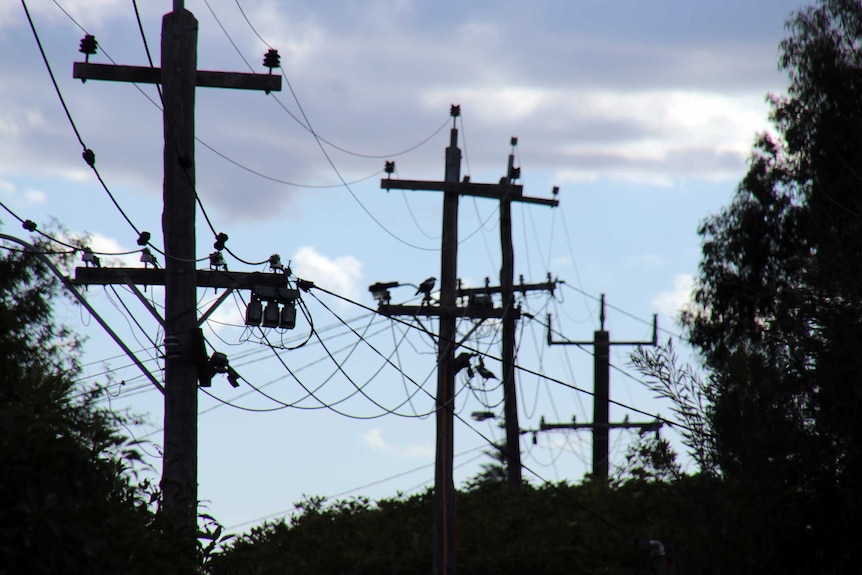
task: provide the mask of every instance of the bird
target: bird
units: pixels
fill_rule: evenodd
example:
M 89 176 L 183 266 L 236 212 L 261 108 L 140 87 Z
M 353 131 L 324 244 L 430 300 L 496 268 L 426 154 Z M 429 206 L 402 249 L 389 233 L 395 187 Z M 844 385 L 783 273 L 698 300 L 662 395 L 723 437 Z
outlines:
M 496 375 L 485 367 L 482 357 L 480 355 L 478 363 L 475 367 L 476 372 L 482 377 L 487 380 L 488 379 L 497 379 Z
M 417 288 L 416 295 L 423 294 L 423 300 L 430 300 L 430 292 L 434 287 L 436 283 L 436 277 L 429 277 L 420 284 Z
M 470 367 L 470 359 L 477 354 L 466 352 L 462 352 L 455 358 L 454 365 L 454 370 L 456 374 L 463 369 Z

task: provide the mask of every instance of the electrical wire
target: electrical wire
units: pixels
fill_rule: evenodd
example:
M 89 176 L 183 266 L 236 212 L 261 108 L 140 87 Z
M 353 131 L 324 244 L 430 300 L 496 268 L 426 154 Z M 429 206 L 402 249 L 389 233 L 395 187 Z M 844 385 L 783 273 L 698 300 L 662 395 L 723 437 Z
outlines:
M 296 102 L 306 122 L 304 122 L 290 111 L 275 94 L 270 94 L 278 104 L 298 125 L 331 148 L 351 156 L 368 159 L 388 159 L 405 155 L 425 145 L 440 133 L 450 123 L 448 118 L 435 130 L 429 135 L 410 147 L 396 152 L 383 154 L 373 154 L 357 152 L 338 145 L 315 132 L 301 108 L 298 101 Z M 268 48 L 273 49 L 272 45 L 263 38 L 244 11 L 238 0 L 236 0 L 236 4 L 243 18 L 256 37 Z M 253 69 L 230 36 L 215 14 L 207 1 L 205 0 L 207 6 L 231 44 L 240 57 L 253 72 Z M 287 79 L 284 69 L 280 66 L 280 70 Z
M 540 373 L 521 365 L 515 364 L 514 369 L 524 372 L 560 385 L 563 387 L 591 396 L 595 396 L 595 392 L 587 390 L 576 385 L 565 382 L 557 378 Z M 685 430 L 692 431 L 688 426 L 682 423 L 668 420 L 658 415 L 653 414 L 635 407 L 609 398 L 609 403 L 638 414 L 644 415 L 673 427 L 677 427 Z M 372 309 L 360 303 L 316 285 L 312 284 L 310 287 L 354 305 L 368 310 Z M 503 360 L 479 349 L 466 345 L 462 343 L 461 345 L 465 350 L 473 352 L 498 361 Z M 625 374 L 630 378 L 646 386 L 646 384 L 638 380 L 629 374 Z M 410 324 L 396 318 L 392 318 L 393 321 L 398 321 L 406 326 Z
M 609 303 L 606 300 L 605 304 L 606 308 L 616 311 L 634 320 L 649 326 L 653 326 L 653 321 L 645 319 L 624 309 Z M 563 283 L 563 287 L 571 290 L 597 302 L 601 302 L 601 297 L 590 294 L 583 289 L 572 286 L 567 283 Z M 680 341 L 687 342 L 687 339 L 683 336 L 675 332 L 659 327 L 658 330 L 672 337 L 679 339 Z
M 322 346 L 342 373 L 361 394 L 379 408 L 389 413 L 403 417 L 414 417 L 409 415 L 396 412 L 381 405 L 365 393 L 362 387 L 356 385 L 350 377 L 344 370 L 342 364 L 338 363 L 326 347 L 322 339 L 318 337 Z M 418 383 L 403 372 L 391 360 L 391 356 L 386 356 L 354 330 L 349 325 L 345 324 L 350 329 L 374 352 L 384 359 L 385 363 L 399 371 L 403 376 L 408 378 L 413 384 L 417 386 L 417 390 L 423 390 L 427 395 L 423 385 Z M 314 298 L 336 318 L 340 319 L 338 315 L 328 306 L 314 294 L 309 292 Z M 394 409 L 397 409 L 403 406 L 408 401 L 404 401 Z
M 327 497 L 327 499 L 331 500 L 348 495 L 355 492 L 382 484 L 434 466 L 434 463 L 426 464 L 362 485 L 349 489 L 337 494 Z M 297 508 L 292 507 L 291 508 L 269 514 L 226 527 L 227 530 L 232 530 L 236 528 L 286 515 Z M 483 444 L 458 453 L 453 456 L 456 458 L 474 452 L 485 447 Z
M 133 223 L 121 206 L 107 185 L 95 164 L 95 154 L 86 145 L 67 105 L 39 36 L 25 0 L 21 0 L 27 19 L 53 86 L 70 125 L 83 151 L 82 155 L 85 161 L 89 165 L 103 189 L 122 216 L 140 238 L 141 233 L 137 226 Z M 65 14 L 71 18 L 67 11 L 54 0 L 54 2 Z

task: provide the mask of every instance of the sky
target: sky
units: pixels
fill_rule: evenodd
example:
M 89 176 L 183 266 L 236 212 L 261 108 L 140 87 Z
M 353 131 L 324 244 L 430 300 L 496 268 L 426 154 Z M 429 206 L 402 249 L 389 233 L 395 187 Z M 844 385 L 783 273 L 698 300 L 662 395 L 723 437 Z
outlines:
M 560 206 L 514 205 L 515 274 L 527 283 L 560 280 L 553 294 L 533 292 L 519 302 L 529 317 L 518 324 L 518 394 L 524 476 L 531 481 L 579 481 L 589 469 L 591 436 L 583 431 L 533 433 L 541 422 L 591 421 L 592 358 L 590 346 L 546 346 L 548 313 L 559 339 L 590 341 L 598 325 L 600 294 L 606 294 L 606 324 L 613 340 L 650 340 L 652 315 L 657 313 L 661 339 L 683 347 L 676 318 L 688 299 L 699 260 L 698 224 L 732 200 L 756 134 L 769 128 L 766 94 L 784 92 L 787 78 L 776 65 L 788 15 L 806 4 L 798 0 L 602 1 L 363 1 L 188 0 L 185 5 L 199 20 L 198 69 L 266 73 L 261 57 L 271 46 L 280 53 L 284 88 L 279 94 L 203 88 L 196 90 L 196 189 L 204 210 L 196 218 L 198 256 L 207 258 L 216 232 L 229 234 L 227 262 L 231 271 L 268 271 L 268 256 L 278 253 L 294 274 L 327 290 L 306 293 L 296 330 L 247 329 L 242 323 L 248 293 L 232 293 L 204 326 L 210 350 L 224 352 L 243 379 L 236 390 L 220 375 L 199 399 L 199 495 L 209 513 L 235 532 L 289 513 L 304 496 L 381 498 L 413 493 L 433 484 L 435 346 L 412 317 L 395 322 L 375 314 L 368 286 L 381 280 L 413 284 L 440 273 L 441 194 L 380 189 L 384 161 L 395 160 L 397 179 L 443 180 L 453 103 L 462 107 L 456 126 L 463 157 L 461 172 L 475 182 L 498 182 L 513 152 L 525 195 L 548 198 L 558 185 Z M 33 242 L 16 218 L 35 220 L 48 234 L 85 236 L 106 265 L 142 266 L 137 251 L 137 229 L 151 232 L 153 246 L 161 247 L 163 121 L 155 86 L 74 80 L 71 71 L 85 30 L 100 42 L 92 62 L 148 66 L 147 48 L 158 66 L 161 15 L 173 8 L 168 0 L 139 2 L 142 33 L 131 0 L 29 0 L 27 7 L 72 122 L 67 117 L 20 2 L 0 0 L 0 202 L 0 232 Z M 152 476 L 159 475 L 163 398 L 84 309 L 58 301 L 57 316 L 86 340 L 81 386 L 107 386 L 110 408 L 139 415 L 144 422 L 127 430 L 144 441 Z M 472 411 L 502 412 L 502 391 L 496 382 L 458 378 L 455 477 L 459 486 L 492 460 L 483 452 L 503 437 L 499 418 L 476 423 Z M 490 199 L 460 199 L 458 273 L 466 288 L 499 283 L 500 256 L 498 204 Z M 92 287 L 84 296 L 158 379 L 162 379 L 162 330 L 129 289 Z M 672 419 L 671 406 L 654 397 L 628 363 L 629 346 L 612 348 L 611 398 L 623 404 Z M 499 375 L 500 327 L 486 321 L 464 343 L 486 355 L 485 364 Z M 614 432 L 611 465 L 621 465 L 634 432 Z M 86 164 L 73 125 L 91 150 L 109 195 Z M 610 418 L 643 421 L 646 416 L 615 404 Z M 419 303 L 411 287 L 392 289 L 393 302 Z M 161 309 L 163 291 L 149 287 L 141 293 Z M 201 314 L 220 294 L 199 290 Z M 661 432 L 679 447 L 679 433 L 666 426 Z M 463 319 L 460 334 L 475 326 Z

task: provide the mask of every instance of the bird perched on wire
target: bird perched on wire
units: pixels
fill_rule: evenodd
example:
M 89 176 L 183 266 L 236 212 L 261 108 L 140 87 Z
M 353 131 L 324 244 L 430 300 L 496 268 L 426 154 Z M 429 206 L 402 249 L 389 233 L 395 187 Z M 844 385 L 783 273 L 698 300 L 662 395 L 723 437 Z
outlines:
M 430 277 L 420 283 L 418 287 L 415 295 L 423 294 L 423 303 L 431 300 L 430 294 L 436 283 L 436 277 Z
M 478 363 L 475 367 L 476 372 L 485 379 L 497 379 L 496 375 L 484 366 L 483 358 L 480 355 Z
M 463 352 L 455 357 L 454 366 L 454 370 L 456 374 L 463 369 L 470 367 L 470 359 L 476 355 L 475 353 Z

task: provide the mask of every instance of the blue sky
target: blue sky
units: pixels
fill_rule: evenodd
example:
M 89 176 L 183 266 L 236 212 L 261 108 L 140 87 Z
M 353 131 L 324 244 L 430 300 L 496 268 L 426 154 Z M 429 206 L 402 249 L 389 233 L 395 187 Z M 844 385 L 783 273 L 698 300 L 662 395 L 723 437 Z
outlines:
M 278 252 L 297 274 L 361 304 L 374 307 L 366 286 L 377 281 L 417 282 L 439 272 L 441 196 L 432 192 L 385 192 L 378 186 L 384 160 L 395 159 L 400 179 L 442 179 L 450 104 L 461 104 L 462 173 L 492 183 L 504 174 L 511 135 L 520 138 L 516 156 L 527 195 L 546 197 L 559 185 L 561 207 L 515 206 L 516 272 L 530 282 L 543 282 L 548 272 L 566 282 L 551 299 L 536 293 L 521 305 L 540 319 L 553 312 L 555 326 L 570 339 L 590 340 L 599 316 L 595 297 L 606 292 L 611 339 L 649 339 L 652 313 L 671 334 L 680 332 L 673 319 L 686 298 L 699 258 L 697 224 L 731 199 L 755 135 L 768 127 L 765 94 L 782 92 L 787 81 L 777 69 L 778 44 L 795 1 L 638 1 L 436 2 L 397 0 L 322 2 L 191 0 L 185 4 L 200 20 L 198 63 L 202 70 L 264 71 L 260 63 L 269 44 L 279 50 L 290 89 L 274 95 L 204 88 L 197 91 L 197 189 L 216 231 L 228 232 L 230 248 L 247 261 L 261 261 Z M 314 336 L 306 347 L 280 353 L 293 378 L 265 343 L 294 345 L 311 332 L 306 322 L 286 334 L 263 334 L 238 327 L 243 303 L 230 298 L 207 326 L 208 341 L 228 356 L 244 378 L 290 408 L 263 413 L 224 406 L 202 394 L 200 401 L 200 494 L 218 519 L 229 527 L 289 509 L 303 494 L 384 497 L 432 483 L 434 419 L 428 416 L 434 384 L 434 348 L 420 332 L 376 318 L 360 307 L 317 293 L 326 306 L 306 296 L 315 329 L 343 369 L 342 373 Z M 96 36 L 102 50 L 91 61 L 147 65 L 131 1 L 33 0 L 28 5 L 69 110 L 105 181 L 130 219 L 161 245 L 161 116 L 154 87 L 71 79 L 82 28 Z M 52 217 L 73 233 L 90 234 L 94 250 L 113 253 L 135 249 L 137 237 L 81 159 L 81 149 L 50 82 L 20 3 L 3 0 L 0 11 L 0 200 L 18 215 L 44 224 Z M 79 308 L 63 306 L 59 311 L 69 325 L 86 336 L 87 382 L 105 382 L 104 371 L 113 373 L 112 406 L 143 414 L 149 423 L 130 430 L 153 441 L 151 461 L 157 474 L 162 413 L 159 393 L 147 388 L 116 347 Z M 461 200 L 459 275 L 472 287 L 499 276 L 499 232 L 494 201 Z M 593 388 L 590 350 L 545 346 L 542 324 L 526 321 L 519 332 L 519 365 L 585 389 Z M 133 295 L 91 287 L 86 297 L 161 378 L 155 346 L 163 335 Z M 519 377 L 522 428 L 534 429 L 543 414 L 547 420 L 591 420 L 591 397 L 524 371 Z M 461 380 L 456 445 L 457 482 L 478 472 L 486 437 L 502 437 L 494 422 L 474 423 L 468 413 L 501 400 L 500 389 Z M 535 446 L 524 436 L 524 462 L 544 480 L 579 480 L 588 466 L 590 437 L 583 433 L 540 434 Z M 629 373 L 625 348 L 613 349 L 612 398 L 648 412 L 670 416 L 669 406 L 654 399 Z M 235 391 L 218 378 L 211 393 L 246 408 L 269 409 L 280 405 L 245 386 Z M 139 2 L 148 46 L 158 62 L 160 18 L 171 2 Z M 499 373 L 499 333 L 489 324 L 470 343 L 489 354 L 488 365 Z M 199 255 L 210 253 L 213 235 L 200 213 L 197 226 Z M 614 463 L 620 463 L 631 434 L 612 435 Z M 28 238 L 6 211 L 1 232 Z M 306 397 L 301 385 L 316 388 L 329 409 Z M 397 301 L 409 301 L 414 291 L 403 287 L 392 293 Z M 227 259 L 231 270 L 265 270 Z M 373 347 L 361 342 L 338 319 L 348 321 Z M 380 354 L 401 366 L 408 379 L 386 365 Z M 202 310 L 215 295 L 201 291 Z M 126 319 L 125 304 L 144 329 Z M 346 152 L 316 141 L 311 131 Z M 627 411 L 614 407 L 612 417 L 620 420 Z M 146 292 L 160 305 L 159 289 Z M 123 265 L 140 265 L 135 254 Z

